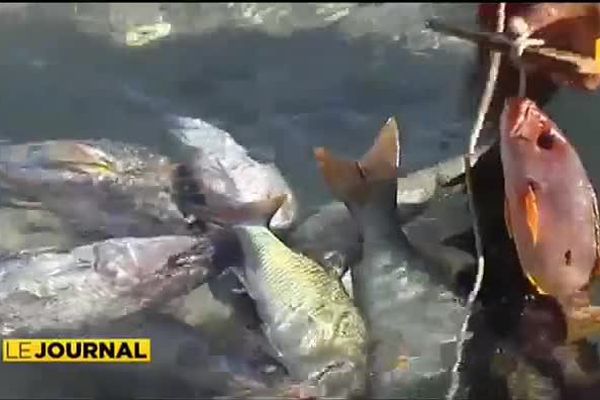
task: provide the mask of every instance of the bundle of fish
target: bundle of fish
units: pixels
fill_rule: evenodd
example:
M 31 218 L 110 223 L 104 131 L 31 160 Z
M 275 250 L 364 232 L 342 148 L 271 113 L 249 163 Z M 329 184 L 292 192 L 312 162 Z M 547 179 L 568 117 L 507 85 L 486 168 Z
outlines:
M 105 141 L 52 141 L 0 147 L 0 174 L 5 214 L 19 212 L 25 219 L 36 213 L 49 221 L 50 237 L 31 239 L 39 225 L 24 224 L 21 240 L 4 240 L 0 279 L 0 332 L 4 335 L 38 335 L 49 330 L 99 332 L 104 325 L 146 313 L 171 314 L 171 320 L 206 338 L 204 344 L 223 357 L 215 365 L 198 359 L 188 382 L 206 396 L 370 397 L 385 398 L 442 397 L 447 390 L 456 337 L 466 314 L 461 301 L 474 271 L 473 245 L 466 199 L 462 157 L 399 178 L 401 145 L 396 120 L 387 120 L 372 146 L 358 162 L 338 158 L 324 148 L 315 149 L 315 157 L 326 184 L 337 201 L 299 222 L 295 195 L 275 165 L 257 162 L 227 133 L 200 120 L 179 117 L 172 132 L 179 143 L 179 163 L 135 145 Z M 557 300 L 559 316 L 549 326 L 534 302 L 525 304 L 516 324 L 517 337 L 502 336 L 506 349 L 517 348 L 516 367 L 503 372 L 505 388 L 513 391 L 539 360 L 559 362 L 565 375 L 587 384 L 594 381 L 579 365 L 572 343 L 597 332 L 598 323 L 588 284 L 595 273 L 598 237 L 596 199 L 577 154 L 551 120 L 526 99 L 508 101 L 499 145 L 481 149 L 474 178 L 490 276 L 503 275 L 503 265 L 516 265 L 513 291 L 520 300 L 530 293 Z M 510 294 L 502 279 L 487 278 L 481 296 L 484 316 Z M 487 194 L 502 198 L 506 192 L 506 225 L 498 226 L 499 204 L 482 200 Z M 467 347 L 467 360 L 475 354 L 480 335 L 473 324 L 474 337 Z M 539 377 L 548 393 L 558 393 L 549 377 Z M 258 356 L 254 367 L 235 368 Z M 482 184 L 486 175 L 500 174 L 493 181 Z M 504 242 L 493 241 L 500 230 L 506 237 Z M 165 355 L 164 365 L 178 364 Z M 503 246 L 514 253 L 497 252 Z M 14 234 L 6 220 L 7 235 Z

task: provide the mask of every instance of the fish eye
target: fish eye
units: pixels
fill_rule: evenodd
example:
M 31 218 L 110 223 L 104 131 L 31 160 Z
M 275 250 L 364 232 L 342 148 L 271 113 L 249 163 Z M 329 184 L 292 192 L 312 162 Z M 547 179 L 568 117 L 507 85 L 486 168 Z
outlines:
M 542 133 L 538 136 L 536 144 L 539 147 L 546 150 L 550 150 L 553 148 L 554 142 L 555 139 L 553 134 L 551 133 L 550 128 L 545 126 L 543 129 Z

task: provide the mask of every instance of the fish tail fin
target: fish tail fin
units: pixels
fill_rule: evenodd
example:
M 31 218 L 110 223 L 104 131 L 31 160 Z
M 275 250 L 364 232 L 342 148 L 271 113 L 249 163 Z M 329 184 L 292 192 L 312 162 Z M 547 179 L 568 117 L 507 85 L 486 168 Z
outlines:
M 393 187 L 394 206 L 396 201 L 397 182 L 400 151 L 398 126 L 392 116 L 381 129 L 371 148 L 357 161 L 338 158 L 325 148 L 319 147 L 314 150 L 314 155 L 320 170 L 329 188 L 334 196 L 347 204 L 354 204 L 363 205 L 372 200 L 374 194 L 382 185 L 389 188 Z

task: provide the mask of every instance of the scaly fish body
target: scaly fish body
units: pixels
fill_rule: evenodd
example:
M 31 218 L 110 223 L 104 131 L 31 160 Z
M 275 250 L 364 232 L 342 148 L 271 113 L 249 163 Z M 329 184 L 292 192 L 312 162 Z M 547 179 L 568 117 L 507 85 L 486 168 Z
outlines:
M 597 226 L 596 197 L 584 167 L 576 151 L 553 121 L 539 109 L 533 101 L 521 98 L 512 98 L 507 101 L 502 118 L 501 139 L 501 155 L 505 179 L 507 227 L 514 240 L 523 271 L 538 291 L 555 297 L 569 317 L 575 309 L 589 304 L 587 286 L 594 274 L 597 262 Z
M 186 236 L 165 236 L 149 238 L 120 238 L 78 247 L 69 252 L 35 251 L 17 254 L 7 258 L 0 263 L 0 335 L 8 335 L 14 332 L 33 332 L 44 329 L 76 329 L 88 324 L 110 320 L 136 312 L 148 305 L 164 301 L 190 291 L 205 280 L 212 271 L 212 243 L 205 238 L 197 238 Z M 190 261 L 183 259 L 176 262 L 177 256 L 192 249 L 196 258 Z
M 106 140 L 88 141 L 64 140 L 0 146 L 0 180 L 18 203 L 20 198 L 39 202 L 41 206 L 59 216 L 70 224 L 73 229 L 82 236 L 100 240 L 116 236 L 149 236 L 175 233 L 186 234 L 187 225 L 181 213 L 171 198 L 171 164 L 167 158 L 154 154 L 141 147 Z
M 366 318 L 371 348 L 369 365 L 370 377 L 370 396 L 380 398 L 423 395 L 417 392 L 419 379 L 438 374 L 444 370 L 441 352 L 441 342 L 453 339 L 458 331 L 460 312 L 450 293 L 432 280 L 424 262 L 415 252 L 396 220 L 397 175 L 399 163 L 398 131 L 394 120 L 390 119 L 382 129 L 372 148 L 360 161 L 354 162 L 334 158 L 326 149 L 317 149 L 315 154 L 325 178 L 333 193 L 346 204 L 359 227 L 363 238 L 363 259 L 352 268 L 353 294 L 357 305 Z M 436 396 L 443 393 L 427 393 Z
M 234 228 L 240 240 L 246 259 L 242 274 L 248 292 L 255 301 L 259 315 L 264 323 L 266 335 L 280 354 L 284 364 L 293 378 L 301 381 L 314 380 L 322 395 L 331 396 L 343 396 L 363 390 L 364 375 L 366 332 L 362 318 L 338 279 L 314 261 L 291 250 L 265 227 L 256 225 L 238 225 Z

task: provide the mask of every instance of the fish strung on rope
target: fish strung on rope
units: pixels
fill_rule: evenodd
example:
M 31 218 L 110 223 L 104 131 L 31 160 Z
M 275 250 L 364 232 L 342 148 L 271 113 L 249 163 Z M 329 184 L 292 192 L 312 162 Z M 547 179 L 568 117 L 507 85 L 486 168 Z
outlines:
M 511 98 L 506 101 L 501 123 L 500 151 L 505 180 L 505 218 L 509 236 L 514 240 L 523 272 L 538 292 L 555 297 L 560 304 L 567 319 L 568 333 L 566 341 L 570 342 L 600 331 L 600 307 L 591 305 L 590 287 L 600 271 L 598 267 L 599 243 L 598 209 L 596 195 L 585 169 L 576 151 L 556 124 L 531 100 L 524 98 Z

